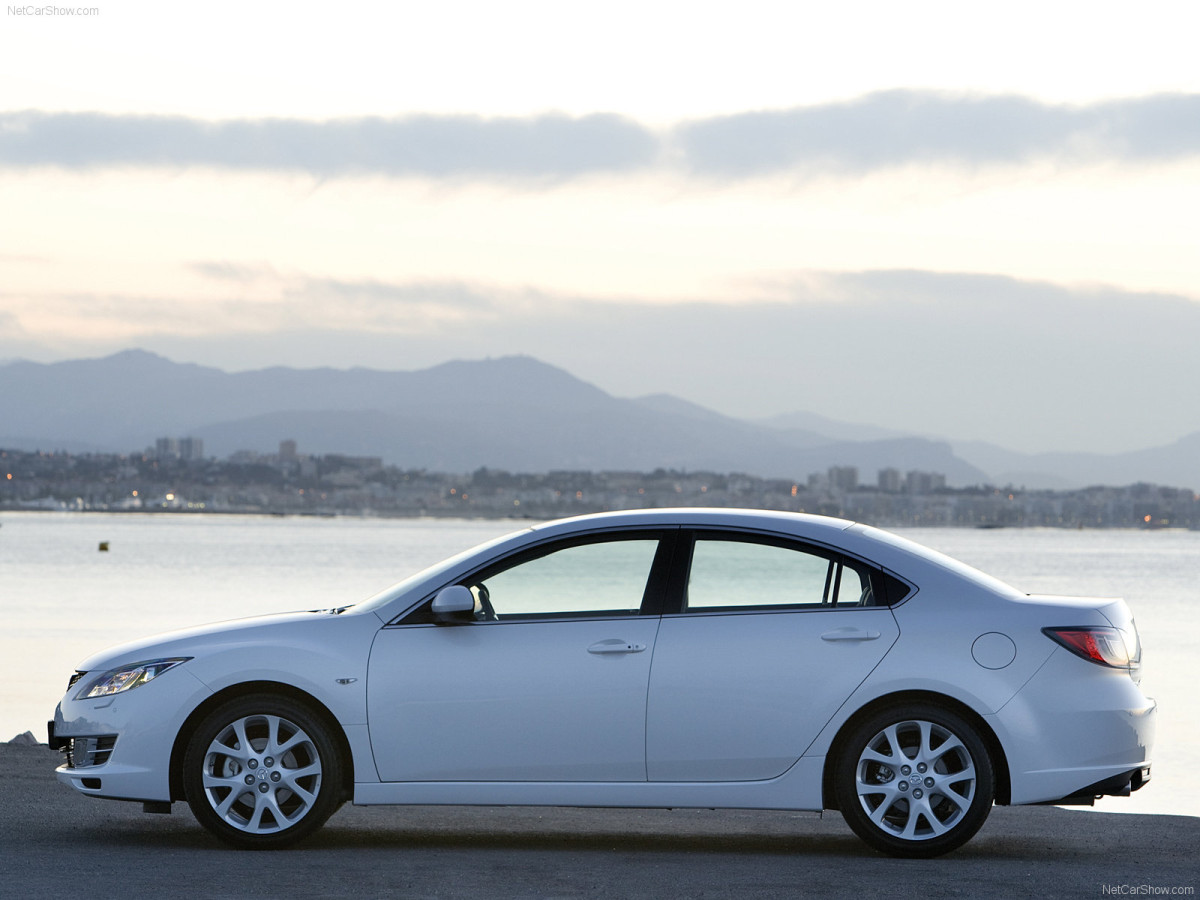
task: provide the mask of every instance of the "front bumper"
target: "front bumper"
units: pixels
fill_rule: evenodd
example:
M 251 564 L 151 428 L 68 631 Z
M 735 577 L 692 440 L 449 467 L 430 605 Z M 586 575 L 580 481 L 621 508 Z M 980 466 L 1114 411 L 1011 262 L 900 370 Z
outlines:
M 65 750 L 69 743 L 70 739 L 56 736 L 55 727 L 55 722 L 53 719 L 48 721 L 47 725 L 48 739 L 48 745 L 51 750 Z
M 113 734 L 72 737 L 60 737 L 56 735 L 54 719 L 48 722 L 48 743 L 51 748 L 63 752 L 67 758 L 66 767 L 82 769 L 104 765 L 110 758 L 118 736 Z
M 191 711 L 210 695 L 212 691 L 179 666 L 141 687 L 110 697 L 86 700 L 74 700 L 74 687 L 62 698 L 48 727 L 49 747 L 65 752 L 66 762 L 55 771 L 59 780 L 86 795 L 108 798 L 156 802 L 171 801 L 170 764 L 175 738 Z

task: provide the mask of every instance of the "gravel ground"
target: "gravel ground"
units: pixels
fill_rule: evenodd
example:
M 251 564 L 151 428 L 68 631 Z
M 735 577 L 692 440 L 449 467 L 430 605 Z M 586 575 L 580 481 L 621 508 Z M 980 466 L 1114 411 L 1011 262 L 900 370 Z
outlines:
M 1194 895 L 1200 879 L 1200 817 L 1109 814 L 1044 807 L 996 808 L 981 832 L 960 851 L 933 861 L 894 860 L 875 853 L 853 836 L 837 814 L 691 810 L 653 811 L 515 808 L 343 807 L 323 829 L 294 850 L 273 852 L 241 852 L 224 848 L 199 827 L 184 804 L 176 804 L 172 815 L 146 815 L 139 805 L 82 797 L 53 778 L 60 756 L 45 745 L 0 744 L 0 897 L 51 896 L 193 898 L 403 897 L 686 898 L 826 896 L 950 897 L 971 896 L 1106 897 Z

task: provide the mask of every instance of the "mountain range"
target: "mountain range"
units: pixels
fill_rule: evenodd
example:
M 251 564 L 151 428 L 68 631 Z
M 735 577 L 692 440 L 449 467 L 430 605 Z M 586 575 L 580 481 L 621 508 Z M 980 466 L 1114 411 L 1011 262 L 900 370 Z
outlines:
M 997 484 L 1061 488 L 1146 481 L 1175 486 L 1200 486 L 1200 432 L 1171 445 L 1124 454 L 1061 453 L 1030 455 L 979 442 L 956 442 L 833 420 L 803 411 L 758 421 L 729 417 L 670 395 L 618 399 L 560 369 L 526 356 L 454 362 L 416 371 L 269 368 L 235 374 L 194 364 L 180 364 L 142 350 L 128 350 L 108 357 L 46 364 L 22 361 L 0 364 L 0 447 L 78 452 L 139 452 L 160 437 L 200 437 L 207 455 L 222 457 L 243 449 L 271 454 L 283 439 L 296 439 L 300 453 L 375 456 L 397 466 L 463 473 L 483 466 L 525 473 L 569 469 L 649 471 L 658 468 L 735 472 L 797 479 L 838 464 L 858 466 L 861 481 L 873 484 L 878 468 L 943 472 L 949 485 Z

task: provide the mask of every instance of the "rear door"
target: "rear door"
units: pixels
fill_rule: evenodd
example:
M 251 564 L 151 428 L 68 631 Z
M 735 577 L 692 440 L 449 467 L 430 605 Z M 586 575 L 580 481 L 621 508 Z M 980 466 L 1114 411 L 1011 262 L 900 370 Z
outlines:
M 843 702 L 883 658 L 900 633 L 890 609 L 881 604 L 881 577 L 868 565 L 827 550 L 777 538 L 743 533 L 698 531 L 681 540 L 683 564 L 677 569 L 675 593 L 676 611 L 664 615 L 657 639 L 647 710 L 647 768 L 649 781 L 694 782 L 763 780 L 780 775 L 798 759 Z

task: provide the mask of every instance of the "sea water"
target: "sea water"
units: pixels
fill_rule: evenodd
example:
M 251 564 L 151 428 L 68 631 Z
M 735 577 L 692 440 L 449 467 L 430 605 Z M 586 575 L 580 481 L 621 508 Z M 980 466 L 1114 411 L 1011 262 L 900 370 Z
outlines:
M 424 520 L 206 515 L 202 514 L 0 513 L 0 741 L 29 729 L 44 742 L 45 726 L 75 667 L 87 657 L 111 645 L 162 632 L 212 622 L 278 612 L 338 607 L 356 603 L 450 554 L 528 524 L 511 521 Z
M 0 741 L 29 730 L 45 741 L 45 725 L 78 662 L 104 647 L 166 630 L 272 612 L 336 607 L 355 603 L 410 574 L 459 550 L 528 525 L 516 520 L 395 519 L 17 512 L 0 514 Z M 1100 801 L 1098 810 L 1196 815 L 1200 787 L 1193 760 L 1200 729 L 1191 668 L 1200 621 L 1195 595 L 1200 566 L 1200 531 L 1077 531 L 1046 529 L 897 529 L 898 533 L 961 559 L 1027 592 L 1126 598 L 1132 608 L 1144 643 L 1143 689 L 1160 704 L 1152 783 L 1132 797 Z

